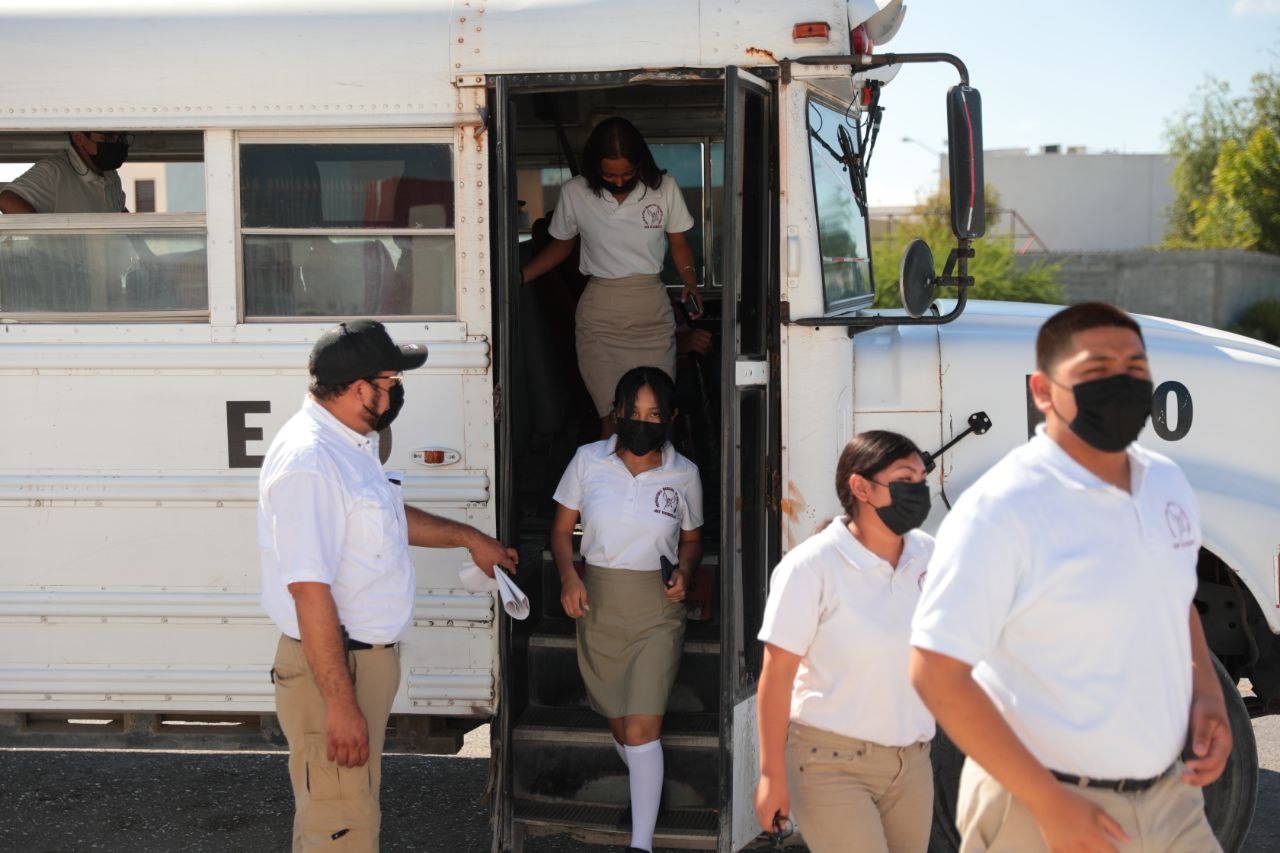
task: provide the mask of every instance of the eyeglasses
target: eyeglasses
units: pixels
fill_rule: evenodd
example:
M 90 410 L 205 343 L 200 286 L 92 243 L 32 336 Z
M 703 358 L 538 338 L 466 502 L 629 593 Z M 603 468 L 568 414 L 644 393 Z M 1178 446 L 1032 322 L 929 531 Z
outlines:
M 107 142 L 122 142 L 127 146 L 131 146 L 135 139 L 135 134 L 126 132 L 89 132 L 86 134 L 94 143 Z
M 374 385 L 382 390 L 390 390 L 390 387 L 402 384 L 403 380 L 403 372 L 398 372 L 393 374 L 384 376 L 376 375 L 363 379 L 370 384 Z M 380 381 L 389 381 L 391 384 L 385 387 L 377 383 Z

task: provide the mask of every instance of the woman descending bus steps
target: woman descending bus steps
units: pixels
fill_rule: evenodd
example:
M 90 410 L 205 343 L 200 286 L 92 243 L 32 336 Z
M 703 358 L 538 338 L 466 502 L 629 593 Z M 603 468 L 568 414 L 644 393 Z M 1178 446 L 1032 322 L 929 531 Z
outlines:
M 870 431 L 855 436 L 843 450 L 837 465 L 836 490 L 845 513 L 787 554 L 774 571 L 759 638 L 766 644 L 757 700 L 761 774 L 755 797 L 756 816 L 766 830 L 779 831 L 793 816 L 811 852 L 819 853 L 924 853 L 932 824 L 933 782 L 929 748 L 936 724 L 908 681 L 910 623 L 933 548 L 932 537 L 916 529 L 929 514 L 930 500 L 923 458 L 913 441 L 890 431 Z
M 685 232 L 695 225 L 675 180 L 657 167 L 646 141 L 629 121 L 615 117 L 603 121 L 591 132 L 584 150 L 581 174 L 563 185 L 548 231 L 553 241 L 521 268 L 521 283 L 535 280 L 564 261 L 572 252 L 575 238 L 581 234 L 580 271 L 591 277 L 576 309 L 576 345 L 579 369 L 602 422 L 602 437 L 612 433 L 613 390 L 620 376 L 634 366 L 660 365 L 670 377 L 675 375 L 676 349 L 674 315 L 660 276 L 667 244 L 683 285 L 681 303 L 693 305 L 692 320 L 701 316 L 694 256 Z
M 674 382 L 656 367 L 637 367 L 626 372 L 618 383 L 612 413 L 617 419 L 617 435 L 579 448 L 553 496 L 558 506 L 551 533 L 551 548 L 562 585 L 561 601 L 567 615 L 577 621 L 577 651 L 579 666 L 591 706 L 608 720 L 616 751 L 629 770 L 632 821 L 631 850 L 651 851 L 665 772 L 659 732 L 682 652 L 685 612 L 683 603 L 691 574 L 701 558 L 702 493 L 697 466 L 677 452 L 668 439 L 673 417 Z M 580 579 L 573 562 L 573 531 L 581 516 L 585 578 Z M 663 560 L 676 566 L 664 583 Z

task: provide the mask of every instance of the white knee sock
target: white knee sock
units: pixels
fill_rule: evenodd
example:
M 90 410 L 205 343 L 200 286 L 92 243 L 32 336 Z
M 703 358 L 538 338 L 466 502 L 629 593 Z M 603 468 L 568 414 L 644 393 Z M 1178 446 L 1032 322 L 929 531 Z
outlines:
M 630 792 L 632 811 L 632 833 L 630 845 L 651 852 L 662 788 L 664 769 L 664 760 L 660 739 L 637 746 L 625 745 L 630 781 Z
M 629 762 L 626 751 L 626 747 L 616 740 L 613 740 L 615 750 L 620 758 L 625 763 L 623 764 L 629 766 Z

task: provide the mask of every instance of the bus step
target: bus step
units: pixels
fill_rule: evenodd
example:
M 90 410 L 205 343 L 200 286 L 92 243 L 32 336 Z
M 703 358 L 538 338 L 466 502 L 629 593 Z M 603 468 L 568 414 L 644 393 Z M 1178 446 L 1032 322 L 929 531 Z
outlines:
M 626 809 L 621 806 L 579 805 L 516 799 L 514 803 L 514 821 L 523 827 L 527 835 L 535 836 L 566 833 L 585 843 L 625 845 L 630 833 L 626 820 Z M 714 809 L 663 809 L 659 816 L 654 839 L 655 848 L 702 849 L 715 849 L 719 813 Z
M 625 806 L 629 801 L 628 770 L 615 751 L 613 740 L 602 717 L 586 709 L 534 707 L 522 713 L 513 731 L 513 792 L 516 797 L 565 803 Z M 665 768 L 664 803 L 671 808 L 708 808 L 717 804 L 719 739 L 716 714 L 675 714 L 666 717 L 662 738 Z

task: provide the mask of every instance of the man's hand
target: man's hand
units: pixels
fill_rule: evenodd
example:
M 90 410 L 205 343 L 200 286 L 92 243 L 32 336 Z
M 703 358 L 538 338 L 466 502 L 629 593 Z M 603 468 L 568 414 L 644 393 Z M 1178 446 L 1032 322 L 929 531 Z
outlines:
M 754 794 L 754 806 L 758 824 L 767 832 L 777 832 L 779 828 L 774 826 L 775 816 L 785 819 L 790 818 L 790 803 L 789 792 L 785 778 L 775 779 L 769 776 L 761 775 Z
M 1114 842 L 1128 843 L 1130 839 L 1119 823 L 1098 805 L 1064 788 L 1059 788 L 1052 799 L 1038 809 L 1030 810 L 1051 853 L 1114 853 L 1117 849 Z
M 1208 648 L 1197 609 L 1193 603 L 1189 609 L 1189 625 L 1192 659 L 1192 699 L 1189 718 L 1192 751 L 1195 757 L 1186 762 L 1186 769 L 1181 778 L 1185 783 L 1202 786 L 1212 783 L 1221 775 L 1232 748 L 1232 737 L 1223 694 L 1223 687 L 1218 678 L 1212 655 Z
M 489 577 L 495 577 L 495 567 L 500 566 L 510 574 L 514 574 L 519 557 L 516 549 L 507 547 L 497 540 L 477 531 L 467 547 L 473 561 Z
M 1191 705 L 1190 722 L 1192 751 L 1196 757 L 1187 761 L 1185 771 L 1181 777 L 1184 782 L 1203 787 L 1216 781 L 1222 774 L 1232 749 L 1233 739 L 1224 702 L 1221 695 L 1209 694 L 1195 694 Z
M 327 705 L 325 722 L 327 755 L 330 760 L 345 768 L 362 766 L 367 763 L 369 755 L 368 723 L 355 703 L 331 703 Z

